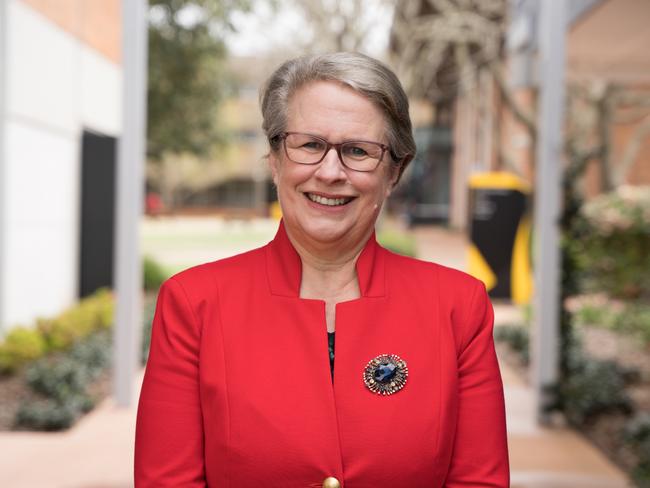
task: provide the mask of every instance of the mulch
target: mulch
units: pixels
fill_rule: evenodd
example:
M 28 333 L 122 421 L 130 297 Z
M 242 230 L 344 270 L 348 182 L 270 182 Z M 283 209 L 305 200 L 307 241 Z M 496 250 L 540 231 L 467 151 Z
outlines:
M 0 432 L 17 430 L 14 425 L 14 420 L 17 412 L 21 404 L 39 399 L 40 397 L 32 391 L 27 385 L 23 377 L 23 372 L 19 371 L 15 375 L 9 376 L 0 376 Z M 88 393 L 94 400 L 96 405 L 109 395 L 111 390 L 112 380 L 110 368 L 107 368 L 88 388 Z
M 12 429 L 16 412 L 23 401 L 27 401 L 34 396 L 26 386 L 24 380 L 19 373 L 14 376 L 10 376 L 0 377 L 0 431 L 7 431 Z

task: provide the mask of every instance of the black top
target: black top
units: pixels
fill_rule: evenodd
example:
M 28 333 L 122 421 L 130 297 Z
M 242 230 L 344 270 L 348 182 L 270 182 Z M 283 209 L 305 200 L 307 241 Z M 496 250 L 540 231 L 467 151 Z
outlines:
M 332 378 L 332 382 L 333 380 L 334 368 L 334 350 L 335 336 L 335 332 L 328 332 L 328 344 L 330 363 L 331 372 Z

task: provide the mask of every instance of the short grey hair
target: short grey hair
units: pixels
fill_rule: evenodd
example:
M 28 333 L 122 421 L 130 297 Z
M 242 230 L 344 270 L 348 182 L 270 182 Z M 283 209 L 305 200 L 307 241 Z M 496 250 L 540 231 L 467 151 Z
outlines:
M 400 82 L 392 70 L 380 61 L 360 53 L 339 52 L 326 54 L 304 56 L 286 61 L 272 74 L 260 90 L 260 103 L 263 120 L 262 127 L 272 151 L 278 151 L 280 144 L 280 137 L 287 129 L 287 109 L 291 96 L 300 88 L 312 82 L 321 81 L 331 81 L 340 83 L 356 91 L 375 104 L 385 116 L 388 143 L 392 160 L 398 171 L 397 183 L 406 167 L 415 155 L 416 149 L 409 112 L 409 102 Z

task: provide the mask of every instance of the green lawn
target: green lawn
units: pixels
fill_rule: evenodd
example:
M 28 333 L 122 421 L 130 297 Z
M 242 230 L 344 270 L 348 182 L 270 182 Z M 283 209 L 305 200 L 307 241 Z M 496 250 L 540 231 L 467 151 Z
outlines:
M 141 230 L 141 247 L 143 254 L 149 256 L 159 263 L 169 275 L 191 266 L 237 254 L 263 245 L 273 238 L 278 224 L 272 220 L 260 219 L 248 222 L 236 221 L 225 221 L 216 217 L 199 218 L 150 219 L 144 220 Z
M 141 246 L 143 254 L 149 256 L 159 263 L 167 275 L 171 275 L 185 268 L 233 255 L 264 245 L 272 239 L 277 229 L 277 221 L 266 219 L 259 219 L 248 222 L 236 221 L 227 221 L 214 217 L 198 218 L 152 219 L 145 220 L 141 228 Z M 377 234 L 378 242 L 395 252 L 411 256 L 415 256 L 415 240 L 410 232 L 401 228 L 397 223 L 389 219 L 384 219 Z

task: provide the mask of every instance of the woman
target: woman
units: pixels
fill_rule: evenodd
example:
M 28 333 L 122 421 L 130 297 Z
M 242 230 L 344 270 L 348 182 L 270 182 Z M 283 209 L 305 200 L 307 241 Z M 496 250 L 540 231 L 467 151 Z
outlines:
M 270 144 L 269 162 L 283 214 L 277 234 L 267 246 L 234 257 L 191 268 L 169 279 L 160 290 L 137 420 L 135 478 L 137 487 L 379 487 L 507 487 L 509 482 L 503 391 L 492 336 L 492 310 L 482 283 L 459 271 L 393 254 L 377 245 L 373 227 L 383 204 L 415 152 L 406 96 L 394 74 L 380 62 L 359 54 L 340 53 L 299 58 L 286 62 L 271 76 L 261 94 L 263 127 Z M 329 362 L 328 334 L 336 333 L 335 363 Z

